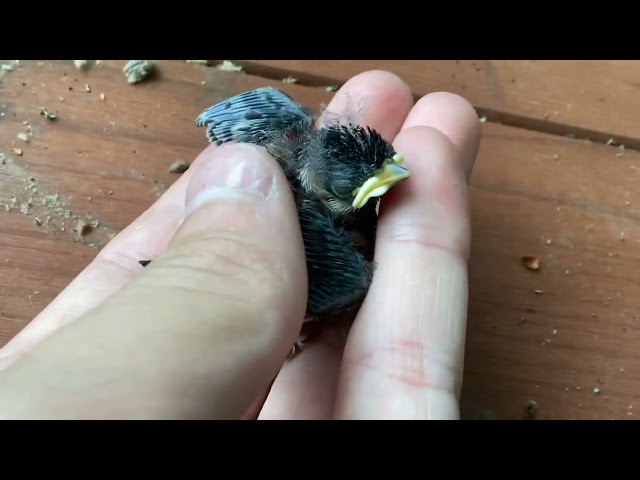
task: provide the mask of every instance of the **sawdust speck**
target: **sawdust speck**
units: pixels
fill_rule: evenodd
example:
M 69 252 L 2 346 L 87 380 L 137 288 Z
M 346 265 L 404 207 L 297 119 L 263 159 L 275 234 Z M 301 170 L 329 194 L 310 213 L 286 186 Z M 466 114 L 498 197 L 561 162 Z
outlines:
M 77 69 L 86 71 L 90 69 L 96 61 L 92 60 L 74 60 L 74 65 Z
M 137 84 L 151 77 L 155 71 L 155 64 L 148 60 L 130 60 L 122 69 L 129 84 Z
M 183 160 L 177 160 L 179 161 L 174 162 L 169 166 L 168 171 L 171 173 L 183 173 L 188 170 L 189 166 L 190 167 L 189 163 Z
M 232 62 L 228 60 L 224 60 L 224 61 L 216 67 L 220 70 L 227 71 L 242 71 L 244 67 L 237 65 L 236 65 Z

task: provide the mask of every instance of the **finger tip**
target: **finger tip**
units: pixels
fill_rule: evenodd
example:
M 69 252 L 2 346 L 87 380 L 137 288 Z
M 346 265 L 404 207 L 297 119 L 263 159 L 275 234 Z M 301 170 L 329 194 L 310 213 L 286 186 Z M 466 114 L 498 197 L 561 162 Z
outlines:
M 445 175 L 451 177 L 452 173 L 452 166 L 457 163 L 453 160 L 458 153 L 449 138 L 436 128 L 422 125 L 418 125 L 401 130 L 394 141 L 394 149 L 404 155 L 406 166 L 410 172 L 410 176 L 385 195 L 381 205 L 381 211 L 396 210 L 397 205 L 407 205 L 422 204 L 429 201 L 423 197 L 431 195 L 434 182 L 439 183 L 439 178 Z
M 437 129 L 444 133 L 462 153 L 466 173 L 469 178 L 480 145 L 481 135 L 480 121 L 476 109 L 467 99 L 457 94 L 442 91 L 427 94 L 419 99 L 405 121 L 403 129 L 421 125 L 426 125 Z
M 408 166 L 413 170 L 419 167 L 425 163 L 418 160 L 425 155 L 425 150 L 433 158 L 448 158 L 456 154 L 455 147 L 453 143 L 448 136 L 438 129 L 434 127 L 423 125 L 416 125 L 404 129 L 399 133 L 395 139 L 394 144 L 396 150 L 401 152 L 405 155 Z
M 382 70 L 369 70 L 356 75 L 348 80 L 335 95 L 327 110 L 331 115 L 336 114 L 356 122 L 376 129 L 385 137 L 391 139 L 398 133 L 405 118 L 413 106 L 413 97 L 410 87 L 397 75 L 391 72 Z
M 396 150 L 404 153 L 406 164 L 412 175 L 401 186 L 401 190 L 412 198 L 411 202 L 421 202 L 430 201 L 424 196 L 429 196 L 432 202 L 433 195 L 437 195 L 443 191 L 449 192 L 454 185 L 466 184 L 465 172 L 459 160 L 460 153 L 450 138 L 438 129 L 430 126 L 418 125 L 402 130 L 397 136 L 394 143 Z
M 244 162 L 249 162 L 252 164 L 263 164 L 265 171 L 276 177 L 279 185 L 286 181 L 284 174 L 274 158 L 269 154 L 265 148 L 247 143 L 233 143 L 226 143 L 219 146 L 211 145 L 204 149 L 196 159 L 190 168 L 191 172 L 189 183 L 187 187 L 187 197 L 195 190 L 200 189 L 204 179 L 211 179 L 221 175 L 225 171 L 237 164 Z
M 263 147 L 257 146 L 249 143 L 237 142 L 231 142 L 220 145 L 210 144 L 204 149 L 201 152 L 193 163 L 194 166 L 206 163 L 220 161 L 221 158 L 250 156 L 252 158 L 258 158 L 270 162 L 272 158 Z
M 430 244 L 439 245 L 452 250 L 464 252 L 467 248 L 468 222 L 466 179 L 461 164 L 457 158 L 460 153 L 448 137 L 436 128 L 425 126 L 415 126 L 403 130 L 395 139 L 394 148 L 405 155 L 405 162 L 412 175 L 385 195 L 381 205 L 381 221 L 379 233 L 383 238 L 402 238 L 420 239 Z
M 360 73 L 354 76 L 346 82 L 342 88 L 352 88 L 356 86 L 360 89 L 364 88 L 376 91 L 385 90 L 394 94 L 407 103 L 413 104 L 413 96 L 410 87 L 401 77 L 394 73 L 386 70 L 369 70 Z

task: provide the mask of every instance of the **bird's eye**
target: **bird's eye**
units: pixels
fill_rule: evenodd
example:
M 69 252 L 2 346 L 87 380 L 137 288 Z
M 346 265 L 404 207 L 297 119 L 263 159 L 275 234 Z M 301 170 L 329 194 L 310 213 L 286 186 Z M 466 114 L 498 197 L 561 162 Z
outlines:
M 332 183 L 331 188 L 332 192 L 339 198 L 348 198 L 352 196 L 354 188 L 350 182 L 342 181 L 336 181 Z

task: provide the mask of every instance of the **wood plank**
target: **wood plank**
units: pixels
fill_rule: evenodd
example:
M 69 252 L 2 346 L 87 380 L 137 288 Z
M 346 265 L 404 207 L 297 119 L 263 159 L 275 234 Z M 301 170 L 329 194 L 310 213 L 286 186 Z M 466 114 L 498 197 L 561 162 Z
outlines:
M 630 408 L 638 398 L 640 366 L 640 324 L 636 316 L 640 310 L 640 281 L 636 273 L 640 254 L 640 153 L 627 151 L 621 156 L 616 148 L 485 123 L 481 149 L 472 180 L 473 243 L 470 264 L 470 291 L 469 324 L 463 400 L 467 416 L 487 415 L 500 418 L 521 418 L 523 403 L 534 399 L 539 405 L 539 418 L 556 419 L 629 418 Z M 540 257 L 542 268 L 534 273 L 519 264 L 523 254 Z
M 640 257 L 640 153 L 602 145 L 487 123 L 471 189 L 474 236 L 470 267 L 470 298 L 465 380 L 462 401 L 466 418 L 522 418 L 522 404 L 531 399 L 539 402 L 539 418 L 630 418 L 640 385 L 639 323 L 640 291 L 635 271 Z M 193 120 L 202 108 L 227 96 L 262 85 L 279 85 L 312 109 L 332 96 L 323 90 L 178 62 L 159 62 L 161 79 L 134 87 L 125 83 L 121 70 L 124 61 L 108 61 L 85 74 L 74 69 L 69 62 L 27 62 L 3 78 L 0 93 L 0 152 L 7 156 L 0 169 L 0 345 L 4 344 L 53 299 L 94 256 L 104 243 L 150 205 L 177 177 L 166 170 L 176 158 L 190 160 L 207 144 L 201 131 L 193 127 Z M 74 216 L 99 218 L 101 226 L 81 243 L 72 231 Z M 529 272 L 518 263 L 521 255 L 539 255 L 543 265 L 539 272 Z M 16 134 L 25 129 L 27 120 L 35 135 L 27 145 L 16 139 Z M 39 115 L 41 105 L 59 112 L 59 120 L 51 123 Z M 31 211 L 23 213 L 20 207 L 33 196 Z M 22 148 L 23 156 L 16 156 L 11 148 Z M 84 92 L 84 83 L 91 84 L 92 93 Z M 46 221 L 37 226 L 34 215 Z
M 324 60 L 320 61 L 290 60 L 233 60 L 251 73 L 276 78 L 283 78 L 290 75 L 309 85 L 326 85 L 343 83 L 356 74 L 371 69 L 384 69 L 398 74 L 410 85 L 415 95 L 421 96 L 434 91 L 449 91 L 464 96 L 492 121 L 563 135 L 568 134 L 605 143 L 611 137 L 628 147 L 640 148 L 640 83 L 637 79 L 640 74 L 640 62 L 625 60 L 564 61 L 548 60 L 531 61 L 515 60 L 388 60 L 380 61 Z
M 49 234 L 28 217 L 0 209 L 0 346 L 5 344 L 48 304 L 52 301 L 55 297 L 95 256 L 96 250 L 85 244 L 68 242 Z

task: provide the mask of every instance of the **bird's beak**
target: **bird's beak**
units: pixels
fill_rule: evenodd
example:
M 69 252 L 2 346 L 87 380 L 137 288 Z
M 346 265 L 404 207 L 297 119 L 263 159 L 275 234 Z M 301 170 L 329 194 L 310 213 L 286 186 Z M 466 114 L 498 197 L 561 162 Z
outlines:
M 352 206 L 357 209 L 364 207 L 371 198 L 382 196 L 396 184 L 400 181 L 409 178 L 410 172 L 404 165 L 404 156 L 401 154 L 396 154 L 393 158 L 385 162 L 383 166 L 358 189 L 354 200 Z

